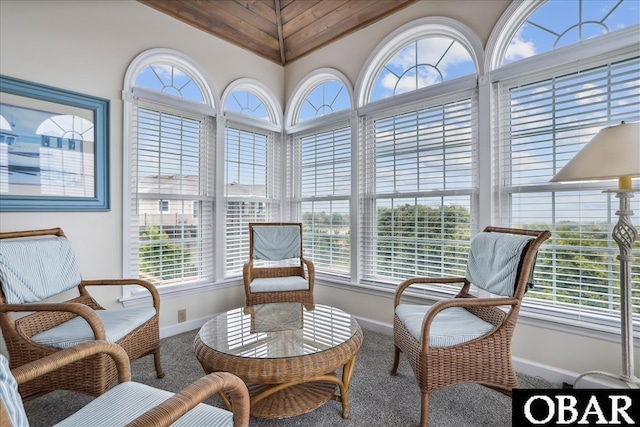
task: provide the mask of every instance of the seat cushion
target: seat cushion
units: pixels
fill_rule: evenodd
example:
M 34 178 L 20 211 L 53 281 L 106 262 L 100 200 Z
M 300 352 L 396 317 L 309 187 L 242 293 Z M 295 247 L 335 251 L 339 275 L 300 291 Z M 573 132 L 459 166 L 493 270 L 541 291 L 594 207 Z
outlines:
M 134 307 L 130 308 L 107 310 L 96 310 L 96 313 L 102 321 L 105 329 L 106 337 L 106 341 L 115 343 L 146 322 L 155 315 L 155 308 L 151 307 Z M 95 339 L 92 329 L 87 322 L 83 318 L 78 316 L 53 328 L 33 336 L 32 340 L 40 344 L 61 349 L 68 348 L 77 344 Z
M 257 278 L 252 281 L 250 285 L 250 289 L 252 293 L 285 291 L 291 291 L 308 290 L 309 286 L 308 281 L 304 278 L 300 276 L 289 276 L 285 277 L 263 278 Z
M 117 385 L 102 395 L 93 400 L 77 412 L 55 426 L 100 427 L 106 427 L 123 426 L 129 423 L 139 416 L 171 397 L 173 393 L 167 391 L 156 389 L 147 385 L 133 382 L 125 382 Z M 172 427 L 218 426 L 233 426 L 233 414 L 227 410 L 203 404 L 199 404 L 185 415 L 172 424 Z
M 457 307 L 453 307 L 444 310 L 438 313 L 431 324 L 429 336 L 429 342 L 431 347 L 447 347 L 463 343 L 481 337 L 494 329 L 493 325 L 481 319 L 463 308 Z M 422 334 L 422 322 L 431 306 L 423 305 L 399 304 L 396 308 L 396 314 L 414 338 L 420 343 Z
M 0 354 L 0 398 L 8 415 L 12 425 L 15 427 L 28 427 L 28 420 L 26 415 L 21 397 L 18 391 L 18 385 L 9 368 L 8 360 L 4 355 Z

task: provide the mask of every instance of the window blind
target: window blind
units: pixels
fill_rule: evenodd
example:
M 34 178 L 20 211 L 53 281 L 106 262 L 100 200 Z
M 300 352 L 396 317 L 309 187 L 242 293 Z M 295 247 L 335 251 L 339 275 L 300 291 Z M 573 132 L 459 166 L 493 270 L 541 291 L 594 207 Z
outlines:
M 347 122 L 340 125 L 295 135 L 291 138 L 289 163 L 297 174 L 291 180 L 291 194 L 295 194 L 295 218 L 300 218 L 303 224 L 303 245 L 305 257 L 313 261 L 317 273 L 333 274 L 347 279 L 350 275 L 350 209 L 351 181 L 351 129 Z
M 243 265 L 249 258 L 249 241 L 248 226 L 249 222 L 269 222 L 279 218 L 279 206 L 281 175 L 280 155 L 275 133 L 261 130 L 244 128 L 233 124 L 228 124 L 225 130 L 225 206 L 226 228 L 226 276 L 241 275 Z
M 618 124 L 623 120 L 631 122 L 640 120 L 640 58 L 636 57 L 555 75 L 553 69 L 500 82 L 500 107 L 499 113 L 501 214 L 504 225 L 528 228 L 545 228 L 552 231 L 553 238 L 542 247 L 536 266 L 536 285 L 527 295 L 526 303 L 530 309 L 553 310 L 554 314 L 576 319 L 607 323 L 619 321 L 619 276 L 618 247 L 611 237 L 611 231 L 618 218 L 615 214 L 619 203 L 614 194 L 602 191 L 617 188 L 617 182 L 550 184 L 549 180 L 603 127 Z M 640 289 L 633 289 L 634 321 L 640 320 Z M 634 264 L 632 274 L 632 283 L 640 283 L 640 266 Z M 640 213 L 640 201 L 637 197 L 631 200 L 633 210 Z M 636 242 L 634 256 L 640 260 L 640 243 Z M 631 218 L 637 228 L 640 224 L 640 218 L 637 214 Z
M 211 143 L 213 122 L 210 117 L 179 110 L 167 106 L 139 100 L 136 104 L 132 127 L 131 174 L 131 271 L 137 271 L 140 277 L 159 285 L 207 280 L 213 280 L 213 184 L 214 144 Z
M 477 99 L 475 90 L 468 90 L 461 94 L 405 106 L 362 117 L 361 178 L 361 277 L 364 282 L 396 282 L 409 277 L 426 275 L 436 277 L 459 276 L 464 275 L 471 233 L 476 183 L 476 167 L 474 159 L 476 135 Z M 443 291 L 451 288 L 442 284 Z

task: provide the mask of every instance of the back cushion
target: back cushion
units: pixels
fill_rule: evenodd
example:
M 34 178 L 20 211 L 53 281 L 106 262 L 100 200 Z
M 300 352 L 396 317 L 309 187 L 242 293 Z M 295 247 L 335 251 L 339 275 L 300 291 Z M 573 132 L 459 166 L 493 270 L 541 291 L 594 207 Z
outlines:
M 81 278 L 76 258 L 70 243 L 65 237 L 52 236 L 35 238 L 0 240 L 0 281 L 7 303 L 14 304 L 36 302 L 76 287 L 81 282 Z
M 18 385 L 9 368 L 8 361 L 4 355 L 0 354 L 0 400 L 8 416 L 11 425 L 15 427 L 28 427 L 28 421 L 21 398 L 18 391 Z M 4 425 L 3 421 L 0 417 L 0 424 Z M 0 415 L 4 416 L 1 410 Z
M 501 233 L 481 232 L 476 235 L 471 242 L 466 274 L 466 278 L 476 286 L 493 294 L 504 296 L 513 296 L 523 253 L 528 243 L 534 238 L 527 236 Z
M 270 260 L 281 260 L 299 257 L 301 252 L 300 245 L 300 227 L 296 225 L 267 225 L 261 226 L 255 225 L 252 227 L 253 235 L 253 255 L 254 259 Z

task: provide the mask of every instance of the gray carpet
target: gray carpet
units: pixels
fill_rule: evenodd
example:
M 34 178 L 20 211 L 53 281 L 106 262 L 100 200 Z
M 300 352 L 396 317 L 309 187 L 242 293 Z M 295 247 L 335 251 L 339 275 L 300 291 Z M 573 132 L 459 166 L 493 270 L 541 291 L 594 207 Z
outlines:
M 392 337 L 364 329 L 364 341 L 358 357 L 350 388 L 350 417 L 346 420 L 341 417 L 341 405 L 335 401 L 331 401 L 310 413 L 282 420 L 271 420 L 251 418 L 250 427 L 366 426 L 370 427 L 419 426 L 420 393 L 414 376 L 403 355 L 397 376 L 392 377 L 389 373 L 393 358 L 393 344 Z M 499 393 L 474 384 L 465 384 L 442 389 L 432 394 L 430 405 L 430 426 L 435 427 L 450 427 L 511 426 L 511 399 Z M 157 380 L 153 366 L 153 357 L 146 357 L 132 364 L 133 380 L 171 391 L 177 391 L 201 376 L 203 372 L 193 352 L 192 344 L 197 331 L 191 331 L 161 340 L 162 363 L 167 376 Z M 26 403 L 25 407 L 30 423 L 33 427 L 53 425 L 85 405 L 92 398 L 72 392 L 57 391 Z M 518 374 L 521 388 L 542 388 L 559 387 L 541 379 Z M 215 395 L 206 402 L 223 408 L 221 400 Z

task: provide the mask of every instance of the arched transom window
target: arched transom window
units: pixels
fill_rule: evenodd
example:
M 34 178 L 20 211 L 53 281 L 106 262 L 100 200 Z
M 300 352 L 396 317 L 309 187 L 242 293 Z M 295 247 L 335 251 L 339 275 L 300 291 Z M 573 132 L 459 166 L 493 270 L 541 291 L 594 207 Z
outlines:
M 395 52 L 389 60 L 378 71 L 370 96 L 370 102 L 408 92 L 460 77 L 475 73 L 476 69 L 473 59 L 467 49 L 460 42 L 448 37 L 435 36 L 426 37 L 410 42 Z
M 351 103 L 349 92 L 342 82 L 338 80 L 330 80 L 317 85 L 306 97 L 301 105 L 299 113 L 297 117 L 297 122 L 301 122 L 307 120 L 312 119 L 336 112 L 350 109 Z
M 502 65 L 508 63 L 583 41 L 638 24 L 640 16 L 640 3 L 636 0 L 580 0 L 578 1 L 550 1 L 543 3 L 521 24 L 511 39 L 503 58 Z
M 176 66 L 161 64 L 152 64 L 144 68 L 137 76 L 135 80 L 135 86 L 145 88 L 167 94 L 203 103 L 204 99 L 202 92 L 193 79 L 185 72 Z

